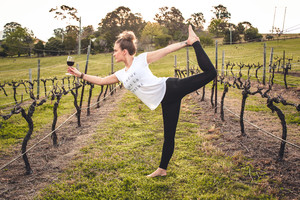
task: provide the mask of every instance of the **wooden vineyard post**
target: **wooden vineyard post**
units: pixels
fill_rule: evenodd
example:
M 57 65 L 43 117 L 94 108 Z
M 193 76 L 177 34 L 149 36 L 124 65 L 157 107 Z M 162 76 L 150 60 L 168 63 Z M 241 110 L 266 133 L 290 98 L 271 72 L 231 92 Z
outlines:
M 221 76 L 223 77 L 224 76 L 224 72 L 225 58 L 225 52 L 223 49 L 222 54 L 222 67 Z
M 217 77 L 219 76 L 216 76 L 214 83 L 215 85 L 215 113 L 217 113 L 217 82 L 218 78 Z M 215 65 L 217 73 L 218 73 L 218 41 L 216 41 L 216 67 Z
M 40 89 L 40 59 L 38 59 L 38 63 L 37 76 L 37 99 L 39 99 Z
M 265 85 L 266 70 L 266 43 L 264 43 L 264 50 L 263 57 L 264 55 L 263 64 L 263 84 Z
M 177 70 L 177 57 L 175 54 L 174 59 L 174 77 L 177 77 L 176 68 Z M 179 76 L 178 75 L 178 77 L 179 77 Z
M 111 60 L 111 74 L 115 73 L 114 72 L 114 58 L 112 53 Z
M 110 74 L 114 74 L 114 58 L 112 53 L 111 58 L 111 70 Z M 112 96 L 115 91 L 114 88 L 115 88 L 115 84 L 111 84 L 110 86 L 111 92 L 111 94 Z
M 187 56 L 187 67 L 186 65 L 187 73 L 187 77 L 189 77 L 189 73 L 190 75 L 189 70 L 189 49 L 187 46 L 186 50 Z
M 32 89 L 31 87 L 33 82 L 32 81 L 32 70 L 30 67 L 29 72 L 29 81 L 30 85 L 29 83 L 29 88 Z
M 81 111 L 83 100 L 84 91 L 85 87 L 85 81 L 83 80 L 82 90 L 81 95 L 80 102 L 80 106 L 79 106 L 80 108 L 78 112 L 79 112 L 78 115 L 78 119 L 80 119 Z M 88 69 L 88 65 L 90 50 L 91 45 L 88 46 L 87 58 L 86 62 L 85 71 L 84 73 L 86 74 Z M 81 124 L 79 120 L 78 125 L 78 127 L 81 127 Z
M 271 49 L 270 58 L 269 71 L 269 73 L 272 72 L 272 66 L 273 62 L 272 64 L 273 60 L 273 46 Z
M 288 73 L 288 67 L 285 62 L 285 49 L 283 52 L 283 67 L 284 79 L 285 89 L 288 89 L 287 83 L 286 76 Z

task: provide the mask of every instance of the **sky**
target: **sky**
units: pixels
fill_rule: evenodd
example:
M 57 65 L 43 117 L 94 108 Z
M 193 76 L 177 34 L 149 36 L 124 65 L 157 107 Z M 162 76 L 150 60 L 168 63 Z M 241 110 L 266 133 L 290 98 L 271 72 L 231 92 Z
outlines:
M 213 6 L 217 6 L 221 4 L 226 7 L 228 12 L 232 14 L 229 22 L 237 25 L 239 22 L 248 21 L 262 33 L 270 33 L 273 25 L 283 30 L 287 33 L 300 33 L 300 15 L 298 10 L 300 5 L 300 0 L 250 0 L 246 1 L 240 0 L 151 0 L 147 1 L 137 0 L 76 0 L 13 0 L 3 1 L 0 5 L 0 32 L 5 24 L 11 22 L 16 22 L 32 31 L 37 38 L 46 41 L 53 36 L 53 30 L 57 28 L 63 28 L 69 25 L 80 25 L 75 21 L 70 22 L 58 20 L 54 18 L 55 14 L 48 11 L 57 6 L 66 5 L 71 7 L 75 7 L 78 11 L 78 16 L 81 16 L 82 22 L 82 27 L 92 25 L 96 31 L 98 25 L 107 13 L 111 12 L 121 5 L 130 8 L 132 13 L 140 13 L 145 21 L 154 21 L 155 14 L 159 12 L 159 8 L 166 6 L 170 7 L 174 7 L 180 10 L 184 18 L 187 19 L 194 13 L 202 12 L 206 21 L 205 27 L 208 26 L 213 16 Z M 284 14 L 286 9 L 286 14 Z

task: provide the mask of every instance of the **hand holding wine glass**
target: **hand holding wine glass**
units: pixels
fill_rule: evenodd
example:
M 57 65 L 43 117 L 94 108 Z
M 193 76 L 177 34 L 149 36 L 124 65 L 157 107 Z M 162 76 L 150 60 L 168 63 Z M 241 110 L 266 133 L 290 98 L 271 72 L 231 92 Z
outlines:
M 72 56 L 68 56 L 67 61 L 67 65 L 71 67 L 75 64 L 73 63 L 75 62 L 73 57 Z M 65 74 L 67 75 L 71 75 L 73 74 L 67 73 Z

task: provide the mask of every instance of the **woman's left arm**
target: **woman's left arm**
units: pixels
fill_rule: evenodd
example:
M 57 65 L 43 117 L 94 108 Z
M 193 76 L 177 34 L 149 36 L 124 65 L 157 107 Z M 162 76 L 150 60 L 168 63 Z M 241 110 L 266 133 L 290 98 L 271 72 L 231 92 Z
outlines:
M 167 46 L 167 47 L 150 52 L 147 53 L 147 63 L 149 64 L 153 62 L 157 61 L 170 53 L 171 53 L 187 46 L 188 46 L 187 41 L 182 41 L 184 42 L 175 43 Z

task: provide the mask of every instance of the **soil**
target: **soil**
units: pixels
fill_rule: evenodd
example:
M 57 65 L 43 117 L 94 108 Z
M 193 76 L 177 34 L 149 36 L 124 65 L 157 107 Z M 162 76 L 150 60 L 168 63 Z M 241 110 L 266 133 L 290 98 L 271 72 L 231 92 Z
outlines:
M 225 98 L 224 106 L 232 112 L 224 109 L 224 121 L 221 120 L 220 113 L 220 105 L 218 105 L 217 113 L 213 112 L 212 106 L 210 102 L 210 92 L 206 90 L 205 100 L 201 101 L 202 95 L 193 94 L 201 106 L 202 110 L 197 113 L 200 123 L 202 131 L 207 130 L 206 137 L 212 140 L 215 146 L 222 150 L 228 156 L 232 157 L 239 164 L 243 165 L 239 159 L 242 156 L 249 160 L 249 164 L 260 170 L 273 181 L 261 185 L 269 194 L 276 193 L 276 188 L 282 188 L 280 194 L 282 199 L 300 199 L 300 140 L 299 136 L 300 130 L 300 126 L 296 124 L 287 124 L 287 140 L 299 147 L 299 148 L 286 144 L 282 162 L 278 159 L 281 142 L 277 139 L 268 135 L 244 121 L 246 137 L 241 135 L 240 118 L 231 113 L 239 115 L 240 111 L 241 100 Z M 268 113 L 245 111 L 244 119 L 254 124 L 260 128 L 273 134 L 281 138 L 282 128 L 280 121 L 276 114 L 272 116 Z M 300 90 L 296 88 L 286 90 L 281 86 L 274 86 L 272 89 L 272 96 L 280 95 L 291 103 L 299 105 L 300 101 Z M 249 171 L 249 180 L 259 177 L 253 177 Z M 206 123 L 203 123 L 203 119 L 208 119 Z M 257 103 L 262 103 L 266 104 L 266 100 Z M 252 87 L 254 89 L 257 85 Z
M 32 199 L 41 189 L 57 180 L 60 173 L 62 173 L 67 167 L 69 162 L 76 158 L 76 156 L 83 147 L 89 144 L 98 128 L 99 124 L 105 120 L 108 116 L 116 107 L 126 90 L 124 89 L 118 89 L 112 96 L 108 96 L 106 100 L 100 103 L 100 108 L 96 108 L 90 109 L 90 115 L 89 117 L 84 109 L 81 114 L 81 127 L 77 127 L 77 119 L 75 116 L 65 123 L 57 132 L 59 140 L 59 146 L 54 148 L 51 137 L 49 137 L 37 145 L 33 150 L 27 153 L 33 173 L 29 175 L 25 175 L 25 165 L 21 157 L 0 172 L 0 200 L 25 200 Z M 7 153 L 9 155 L 0 156 L 0 166 L 2 166 L 10 161 L 20 155 L 21 146 L 16 146 L 12 151 Z M 45 127 L 44 130 L 36 132 L 27 145 L 27 149 L 33 144 L 38 143 L 45 135 L 49 134 L 49 130 L 51 130 L 51 124 L 49 127 Z M 62 119 L 62 117 L 58 117 L 57 125 L 62 123 L 67 119 Z
M 200 96 L 193 92 L 190 99 L 197 100 L 202 109 L 194 113 L 195 117 L 198 117 L 201 128 L 200 132 L 208 138 L 210 137 L 216 147 L 222 150 L 226 156 L 232 156 L 238 163 L 240 154 L 246 157 L 253 166 L 260 169 L 274 181 L 262 184 L 268 193 L 276 192 L 274 188 L 278 188 L 278 182 L 283 189 L 282 197 L 286 199 L 295 199 L 300 198 L 300 149 L 287 144 L 285 148 L 284 160 L 279 162 L 277 159 L 281 142 L 264 134 L 256 128 L 246 123 L 245 124 L 245 129 L 247 136 L 241 136 L 239 118 L 224 109 L 225 115 L 225 121 L 222 121 L 219 115 L 220 111 L 215 114 L 208 98 L 210 95 L 208 90 L 206 90 L 205 101 L 201 101 L 202 94 L 199 89 Z M 122 89 L 117 91 L 114 95 L 109 97 L 106 101 L 102 102 L 101 107 L 97 109 L 91 109 L 91 115 L 87 117 L 85 111 L 81 115 L 82 127 L 77 127 L 76 116 L 69 121 L 57 132 L 60 143 L 58 147 L 53 147 L 52 142 L 50 137 L 45 140 L 36 146 L 34 150 L 28 153 L 29 159 L 33 173 L 30 175 L 25 175 L 24 163 L 21 158 L 11 164 L 0 173 L 0 200 L 15 199 L 21 200 L 32 199 L 43 188 L 57 180 L 60 174 L 67 168 L 69 163 L 78 155 L 81 148 L 89 144 L 100 123 L 116 108 L 126 90 Z M 275 116 L 266 115 L 259 112 L 249 112 L 245 111 L 245 118 L 265 130 L 273 133 L 280 137 L 281 135 L 281 125 L 279 119 Z M 300 127 L 296 125 L 288 125 L 288 140 L 300 146 L 300 138 L 299 140 Z M 16 146 L 9 154 L 0 157 L 0 166 L 2 166 L 20 154 L 20 146 Z M 29 141 L 28 147 L 36 143 L 47 134 L 51 128 L 49 126 L 35 134 L 35 136 Z M 225 99 L 225 106 L 235 113 L 239 114 L 239 100 Z M 291 90 L 287 92 L 283 92 L 279 87 L 277 93 L 281 93 L 285 96 L 294 97 L 293 102 L 299 102 L 299 91 Z M 249 172 L 249 179 L 255 178 Z M 64 119 L 59 119 L 58 124 L 62 123 Z M 205 124 L 203 119 L 207 119 Z

